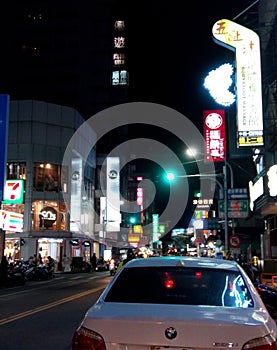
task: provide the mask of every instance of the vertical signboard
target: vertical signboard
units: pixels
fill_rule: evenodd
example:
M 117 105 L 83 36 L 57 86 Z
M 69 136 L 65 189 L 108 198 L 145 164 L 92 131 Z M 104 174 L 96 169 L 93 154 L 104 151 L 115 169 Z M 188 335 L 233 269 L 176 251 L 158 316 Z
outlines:
M 7 148 L 8 138 L 8 133 L 9 111 L 9 95 L 2 95 L 4 94 L 0 95 L 0 138 L 1 142 L 0 161 L 0 203 L 3 199 L 3 194 L 6 177 Z
M 205 147 L 204 151 L 205 157 L 205 161 L 210 162 L 215 162 L 224 161 L 226 158 L 226 145 L 225 122 L 225 115 L 224 110 L 204 110 L 204 143 Z
M 74 232 L 77 232 L 81 231 L 81 218 L 82 184 L 82 180 L 83 182 L 82 173 L 82 159 L 80 158 L 72 158 L 71 163 L 72 174 L 71 177 L 71 193 L 70 216 L 70 230 Z
M 253 31 L 232 21 L 225 19 L 221 19 L 215 23 L 212 29 L 213 37 L 216 43 L 229 49 L 235 51 L 236 63 L 236 80 L 237 102 L 237 139 L 238 147 L 247 146 L 263 146 L 263 121 L 262 98 L 261 69 L 260 46 L 259 36 Z
M 158 241 L 160 237 L 159 228 L 159 214 L 152 214 L 152 240 L 153 242 L 157 242 Z
M 107 157 L 107 175 L 106 180 L 107 186 L 106 201 L 107 199 L 106 214 L 106 232 L 113 231 L 119 232 L 120 230 L 121 215 L 120 212 L 120 164 L 119 157 Z

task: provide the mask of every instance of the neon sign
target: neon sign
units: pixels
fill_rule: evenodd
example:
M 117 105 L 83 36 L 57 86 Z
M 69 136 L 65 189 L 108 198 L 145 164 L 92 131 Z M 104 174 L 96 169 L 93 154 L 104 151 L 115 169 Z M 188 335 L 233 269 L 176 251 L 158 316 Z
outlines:
M 215 23 L 212 29 L 213 37 L 216 43 L 229 49 L 235 51 L 236 63 L 236 77 L 237 99 L 237 104 L 238 146 L 263 146 L 263 121 L 262 98 L 261 69 L 260 46 L 259 36 L 253 31 L 232 21 L 225 19 L 221 19 Z

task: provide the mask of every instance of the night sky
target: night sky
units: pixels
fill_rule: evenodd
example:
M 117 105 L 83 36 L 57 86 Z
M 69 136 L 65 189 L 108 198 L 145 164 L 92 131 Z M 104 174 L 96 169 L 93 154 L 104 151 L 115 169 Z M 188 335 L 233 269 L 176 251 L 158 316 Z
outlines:
M 134 19 L 131 23 L 132 40 L 131 55 L 137 55 L 141 48 L 142 53 L 147 52 L 141 65 L 131 56 L 130 78 L 131 88 L 135 101 L 155 102 L 171 107 L 190 119 L 202 133 L 203 129 L 202 115 L 204 109 L 223 109 L 209 95 L 207 90 L 203 86 L 204 79 L 209 72 L 224 63 L 235 64 L 235 53 L 215 43 L 212 38 L 212 28 L 216 21 L 224 18 L 233 20 L 240 24 L 247 25 L 253 30 L 257 21 L 256 4 L 248 10 L 242 14 L 248 7 L 257 2 L 251 0 L 221 1 L 216 0 L 185 2 L 176 0 L 166 1 L 141 1 L 139 10 L 130 10 Z M 248 179 L 253 177 L 254 166 L 250 156 L 243 160 L 236 159 L 232 164 L 235 174 L 235 181 L 238 187 L 244 187 Z M 159 131 L 160 139 L 169 143 L 180 156 L 183 149 L 182 144 L 171 135 L 166 135 Z M 187 211 L 179 225 L 184 227 L 190 218 L 191 212 Z M 197 179 L 190 179 L 191 187 L 197 188 Z M 195 173 L 196 169 L 191 165 L 187 173 Z M 150 78 L 150 84 L 145 84 L 145 75 Z M 160 191 L 165 193 L 166 187 L 162 183 Z M 142 161 L 142 167 L 152 166 Z M 143 25 L 138 24 L 141 18 Z M 154 135 L 151 129 L 148 134 Z M 243 180 L 243 186 L 238 182 Z
M 224 18 L 232 20 L 255 29 L 257 1 L 249 0 L 197 0 L 191 1 L 173 0 L 169 1 L 157 0 L 141 0 L 136 2 L 128 0 L 114 0 L 120 4 L 119 9 L 123 6 L 128 14 L 128 28 L 130 39 L 128 48 L 129 52 L 128 67 L 130 78 L 130 102 L 149 102 L 158 103 L 174 109 L 188 118 L 202 131 L 202 117 L 204 109 L 221 109 L 209 96 L 203 85 L 204 79 L 208 72 L 224 63 L 234 63 L 234 53 L 216 44 L 212 38 L 212 27 L 216 21 Z M 13 6 L 22 5 L 20 0 L 12 0 L 5 3 L 1 11 L 1 31 L 3 46 L 8 43 L 7 48 L 11 47 L 17 35 L 13 30 L 12 23 L 17 19 L 6 16 L 5 6 L 9 6 L 11 17 Z M 150 128 L 143 128 L 144 136 L 140 129 L 139 136 L 152 137 L 156 135 L 157 139 L 162 140 L 173 148 L 176 154 L 181 154 L 183 145 L 172 135 L 168 134 L 164 131 L 155 132 Z M 0 66 L 0 93 L 6 93 L 3 89 L 13 71 L 10 61 L 11 56 L 4 49 L 1 54 L 6 63 Z M 18 98 L 22 92 L 17 90 L 16 77 L 13 76 L 12 97 Z M 79 0 L 78 5 L 90 6 L 88 0 Z M 131 136 L 137 136 L 138 128 L 130 128 Z M 152 168 L 150 164 L 144 162 L 145 172 Z M 58 102 L 59 96 L 54 95 L 54 103 Z M 50 0 L 44 4 L 53 4 L 54 0 Z M 70 98 L 66 104 L 70 106 L 71 102 Z M 248 6 L 252 7 L 244 13 Z M 101 10 L 105 11 L 104 4 Z M 84 75 L 84 71 L 79 73 Z
M 204 78 L 209 71 L 226 62 L 233 63 L 235 57 L 233 52 L 215 43 L 212 38 L 212 27 L 217 20 L 224 18 L 232 20 L 256 1 L 250 0 L 220 1 L 216 0 L 183 2 L 178 0 L 168 1 L 153 0 L 147 1 L 139 1 L 139 9 L 134 7 L 131 13 L 134 19 L 130 24 L 132 33 L 131 54 L 137 55 L 141 52 L 142 60 L 140 64 L 132 56 L 130 71 L 130 84 L 134 83 L 135 88 L 134 95 L 136 100 L 158 102 L 177 110 L 192 120 L 201 127 L 203 109 L 219 108 L 209 97 L 203 86 Z M 235 20 L 239 23 L 246 23 L 252 26 L 256 19 L 255 5 Z M 150 77 L 150 83 L 145 85 L 145 76 Z

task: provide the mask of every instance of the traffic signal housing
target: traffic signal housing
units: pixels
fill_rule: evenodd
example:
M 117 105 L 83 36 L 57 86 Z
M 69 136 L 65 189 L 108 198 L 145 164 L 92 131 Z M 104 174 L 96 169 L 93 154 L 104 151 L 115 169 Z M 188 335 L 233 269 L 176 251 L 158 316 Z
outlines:
M 129 224 L 133 225 L 140 224 L 141 222 L 141 212 L 136 212 L 138 213 L 132 213 L 129 217 L 128 219 L 129 223 Z

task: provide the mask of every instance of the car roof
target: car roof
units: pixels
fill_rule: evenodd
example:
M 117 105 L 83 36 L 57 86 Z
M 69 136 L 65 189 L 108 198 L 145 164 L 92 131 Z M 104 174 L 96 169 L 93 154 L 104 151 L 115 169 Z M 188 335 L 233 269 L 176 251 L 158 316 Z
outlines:
M 234 261 L 220 259 L 201 257 L 179 256 L 160 256 L 158 257 L 140 258 L 134 259 L 125 264 L 123 268 L 147 267 L 163 267 L 161 266 L 169 267 L 180 266 L 187 267 L 204 268 L 208 268 L 225 269 L 234 271 L 239 269 L 238 264 Z

